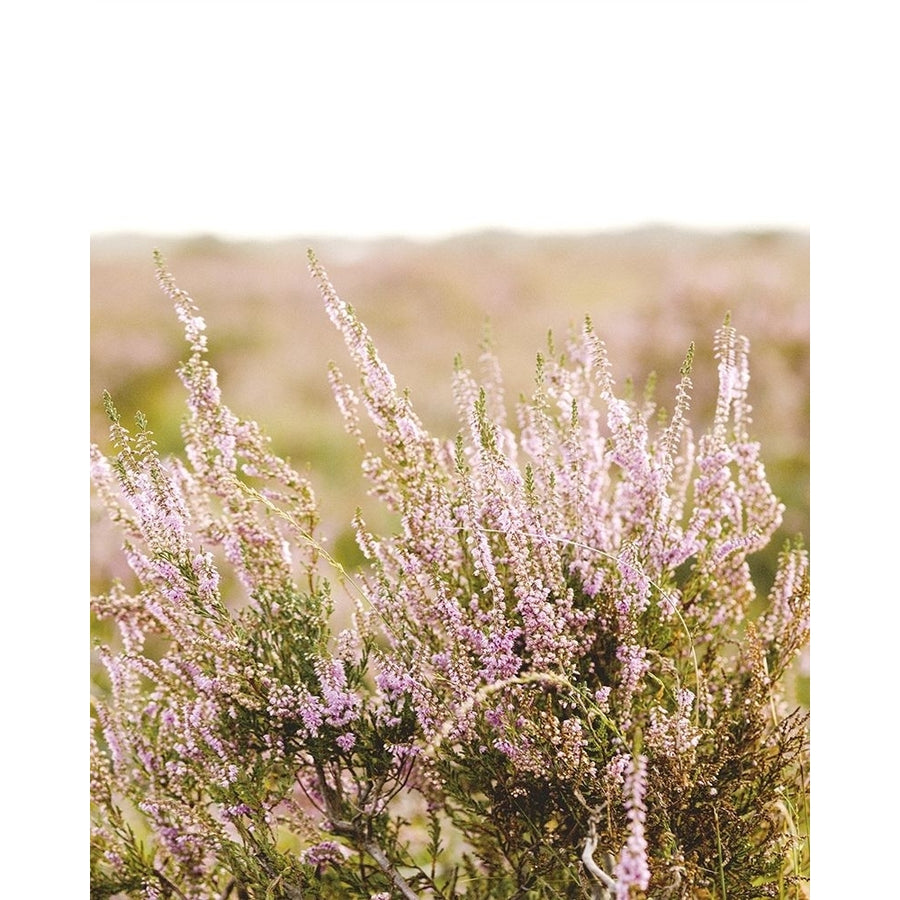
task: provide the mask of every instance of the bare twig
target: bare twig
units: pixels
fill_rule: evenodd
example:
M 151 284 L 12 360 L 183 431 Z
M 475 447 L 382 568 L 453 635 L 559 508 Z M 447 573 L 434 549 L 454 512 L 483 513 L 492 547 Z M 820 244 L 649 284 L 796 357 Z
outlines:
M 187 900 L 184 894 L 165 876 L 157 869 L 153 869 L 153 872 L 163 886 L 183 900 Z
M 595 821 L 592 819 L 588 836 L 585 841 L 581 859 L 588 873 L 596 879 L 602 885 L 597 885 L 598 891 L 595 891 L 595 896 L 600 900 L 604 900 L 608 897 L 617 895 L 616 881 L 597 865 L 593 857 L 598 841 Z
M 418 895 L 411 889 L 409 885 L 388 859 L 378 844 L 373 841 L 368 841 L 364 846 L 365 851 L 371 856 L 382 870 L 391 880 L 395 886 L 407 900 L 419 900 Z
M 421 900 L 396 869 L 378 843 L 369 836 L 371 829 L 364 826 L 366 821 L 372 815 L 360 809 L 351 821 L 342 818 L 342 802 L 339 789 L 335 789 L 328 782 L 321 764 L 317 761 L 316 766 L 319 785 L 325 804 L 330 826 L 332 833 L 347 837 L 372 858 L 406 900 Z

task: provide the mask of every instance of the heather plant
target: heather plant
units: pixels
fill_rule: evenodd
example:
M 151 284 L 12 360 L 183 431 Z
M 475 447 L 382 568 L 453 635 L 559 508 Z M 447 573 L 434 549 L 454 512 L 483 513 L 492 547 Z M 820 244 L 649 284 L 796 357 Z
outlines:
M 90 447 L 94 492 L 118 527 L 132 576 L 91 601 L 97 623 L 113 622 L 94 650 L 107 675 L 94 691 L 91 727 L 92 897 L 267 898 L 745 898 L 806 896 L 808 875 L 808 716 L 793 699 L 790 673 L 809 631 L 808 557 L 799 538 L 784 546 L 772 588 L 760 597 L 747 558 L 769 544 L 784 510 L 770 489 L 750 423 L 748 344 L 727 320 L 715 334 L 719 397 L 713 420 L 697 439 L 688 424 L 693 348 L 688 349 L 669 414 L 656 404 L 654 392 L 617 391 L 603 343 L 590 323 L 538 357 L 533 395 L 508 406 L 498 365 L 486 342 L 475 375 L 457 358 L 452 388 L 461 426 L 454 442 L 430 435 L 376 351 L 366 329 L 310 253 L 310 270 L 360 375 L 354 383 L 332 366 L 331 386 L 372 488 L 394 528 L 373 528 L 361 508 L 353 524 L 366 564 L 350 573 L 328 551 L 310 478 L 276 455 L 258 424 L 238 418 L 222 400 L 199 311 L 157 255 L 157 277 L 183 325 L 190 353 L 178 372 L 188 392 L 183 455 L 161 459 L 144 416 L 127 428 L 107 395 L 112 453 Z M 337 603 L 353 607 L 347 628 L 334 626 Z

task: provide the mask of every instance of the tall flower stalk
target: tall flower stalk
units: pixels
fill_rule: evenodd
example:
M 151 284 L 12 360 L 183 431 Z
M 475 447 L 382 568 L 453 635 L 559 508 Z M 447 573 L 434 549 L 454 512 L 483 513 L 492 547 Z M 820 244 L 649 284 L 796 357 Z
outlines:
M 639 400 L 618 394 L 604 345 L 588 319 L 562 350 L 539 354 L 533 395 L 509 407 L 495 357 L 484 348 L 480 379 L 457 361 L 452 387 L 461 425 L 455 441 L 431 436 L 385 365 L 364 326 L 310 253 L 310 271 L 358 372 L 355 384 L 332 366 L 330 382 L 375 497 L 392 511 L 397 528 L 379 534 L 359 511 L 353 523 L 367 565 L 351 576 L 324 549 L 318 534 L 318 505 L 309 479 L 277 456 L 259 426 L 236 416 L 223 402 L 198 309 L 157 257 L 157 276 L 184 327 L 190 355 L 179 371 L 188 395 L 183 456 L 161 460 L 144 417 L 129 430 L 108 396 L 112 456 L 91 445 L 94 491 L 120 529 L 134 584 L 117 583 L 91 603 L 96 618 L 115 622 L 115 639 L 96 646 L 109 686 L 95 691 L 91 736 L 92 896 L 208 898 L 695 897 L 749 898 L 805 896 L 808 718 L 790 702 L 790 672 L 810 630 L 808 557 L 798 540 L 785 547 L 770 595 L 759 598 L 747 558 L 770 543 L 784 511 L 767 484 L 759 444 L 750 437 L 748 344 L 727 321 L 715 335 L 719 392 L 714 421 L 696 441 L 688 424 L 694 347 L 688 350 L 669 415 L 648 395 Z M 353 611 L 351 627 L 334 634 L 332 584 L 344 587 Z

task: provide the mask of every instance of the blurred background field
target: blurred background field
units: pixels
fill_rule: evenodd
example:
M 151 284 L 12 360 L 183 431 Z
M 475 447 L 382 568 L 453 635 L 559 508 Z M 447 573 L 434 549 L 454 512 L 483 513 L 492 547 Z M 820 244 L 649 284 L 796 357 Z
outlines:
M 207 322 L 212 364 L 218 369 L 225 400 L 239 416 L 259 421 L 278 451 L 309 472 L 323 511 L 322 533 L 346 565 L 356 559 L 349 522 L 357 505 L 378 515 L 359 474 L 359 451 L 345 431 L 326 380 L 331 359 L 356 383 L 342 340 L 327 318 L 307 268 L 306 249 L 313 248 L 341 296 L 357 310 L 401 388 L 409 388 L 415 408 L 432 433 L 452 439 L 458 427 L 450 388 L 455 354 L 475 370 L 485 327 L 489 325 L 510 403 L 533 389 L 534 362 L 552 330 L 557 343 L 588 314 L 607 347 L 618 386 L 631 378 L 640 391 L 650 371 L 658 373 L 657 400 L 670 409 L 681 363 L 691 340 L 696 343 L 692 424 L 697 432 L 709 424 L 717 379 L 711 350 L 715 331 L 730 310 L 735 327 L 749 337 L 754 435 L 760 441 L 771 483 L 788 508 L 781 533 L 756 564 L 760 582 L 770 579 L 775 556 L 786 538 L 800 532 L 809 547 L 809 235 L 796 231 L 712 233 L 652 228 L 581 236 L 527 236 L 504 232 L 473 233 L 439 241 L 302 239 L 261 243 L 232 243 L 209 237 L 177 239 L 127 235 L 94 238 L 91 248 L 91 439 L 110 451 L 100 393 L 108 389 L 128 425 L 137 409 L 146 413 L 163 454 L 178 451 L 185 393 L 174 371 L 186 351 L 178 320 L 154 279 L 153 248 L 161 250 L 178 285 L 193 296 Z M 98 515 L 92 524 L 92 577 L 95 591 L 121 570 L 117 538 Z

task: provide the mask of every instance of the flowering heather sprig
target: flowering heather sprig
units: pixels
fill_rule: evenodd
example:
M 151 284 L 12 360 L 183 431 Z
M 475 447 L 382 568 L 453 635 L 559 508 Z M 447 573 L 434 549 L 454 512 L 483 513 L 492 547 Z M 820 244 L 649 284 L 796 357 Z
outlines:
M 316 867 L 342 862 L 344 857 L 341 851 L 341 847 L 337 842 L 330 841 L 323 841 L 311 847 L 305 849 L 301 854 L 301 859 L 304 864 Z
M 806 810 L 807 716 L 791 706 L 789 674 L 809 635 L 809 558 L 798 541 L 785 547 L 766 603 L 759 603 L 748 558 L 771 541 L 784 511 L 767 483 L 759 446 L 750 436 L 748 344 L 727 321 L 714 338 L 720 390 L 713 421 L 697 440 L 688 424 L 695 348 L 688 348 L 670 416 L 661 415 L 649 390 L 639 402 L 617 394 L 606 349 L 588 318 L 558 352 L 553 340 L 538 358 L 534 390 L 508 417 L 499 366 L 486 341 L 480 352 L 481 382 L 457 358 L 451 383 L 461 427 L 454 441 L 431 436 L 381 359 L 365 327 L 310 254 L 310 270 L 359 374 L 356 388 L 333 366 L 328 377 L 374 495 L 395 514 L 396 529 L 376 534 L 360 510 L 352 523 L 367 565 L 350 576 L 316 539 L 318 512 L 310 481 L 277 456 L 257 424 L 239 419 L 223 402 L 198 308 L 156 257 L 158 278 L 184 327 L 190 356 L 178 371 L 188 394 L 184 458 L 161 459 L 142 415 L 132 433 L 107 397 L 114 457 L 90 447 L 94 491 L 122 532 L 134 584 L 116 583 L 91 603 L 95 616 L 116 623 L 116 638 L 95 650 L 109 683 L 96 692 L 91 738 L 92 890 L 94 896 L 402 898 L 603 896 L 729 897 L 798 896 L 803 877 L 797 822 L 785 823 L 784 809 Z M 353 624 L 334 636 L 328 569 L 352 593 Z M 360 411 L 370 418 L 376 440 L 364 439 Z
M 625 845 L 621 851 L 615 872 L 617 892 L 617 898 L 627 898 L 632 895 L 631 888 L 635 887 L 642 891 L 647 889 L 650 879 L 650 872 L 647 859 L 647 843 L 645 835 L 646 809 L 644 801 L 646 790 L 646 772 L 647 762 L 645 756 L 639 755 L 629 760 L 623 790 L 624 802 L 628 823 L 628 837 Z

